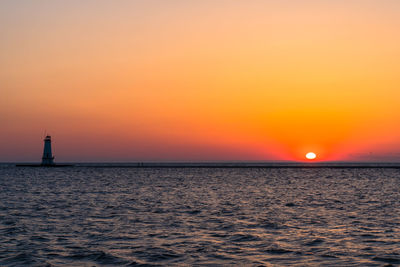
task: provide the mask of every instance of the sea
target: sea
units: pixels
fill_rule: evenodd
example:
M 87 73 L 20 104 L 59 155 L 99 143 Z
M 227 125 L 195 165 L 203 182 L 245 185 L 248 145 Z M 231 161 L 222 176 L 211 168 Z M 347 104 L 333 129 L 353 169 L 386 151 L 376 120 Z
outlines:
M 0 266 L 396 266 L 400 265 L 400 168 L 284 168 L 238 168 L 125 167 L 80 166 L 59 168 L 16 167 L 11 165 L 0 165 Z

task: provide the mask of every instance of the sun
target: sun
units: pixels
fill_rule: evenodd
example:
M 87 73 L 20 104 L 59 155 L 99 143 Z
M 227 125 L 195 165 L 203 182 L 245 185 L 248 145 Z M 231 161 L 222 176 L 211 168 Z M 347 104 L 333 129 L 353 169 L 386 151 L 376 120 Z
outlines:
M 316 154 L 312 152 L 308 152 L 305 156 L 307 159 L 312 160 L 316 158 L 318 156 Z

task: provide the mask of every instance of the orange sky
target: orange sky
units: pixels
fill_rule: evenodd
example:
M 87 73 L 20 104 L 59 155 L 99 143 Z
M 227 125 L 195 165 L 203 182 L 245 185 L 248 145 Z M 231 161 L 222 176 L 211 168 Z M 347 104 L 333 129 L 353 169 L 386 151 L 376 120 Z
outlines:
M 321 160 L 400 160 L 400 74 L 400 0 L 256 1 L 180 1 L 176 0 L 116 1 L 20 1 L 6 0 L 0 2 L 0 161 L 40 161 L 44 130 L 53 135 L 56 161 L 94 161 L 255 160 L 303 160 L 307 151 L 315 151 Z

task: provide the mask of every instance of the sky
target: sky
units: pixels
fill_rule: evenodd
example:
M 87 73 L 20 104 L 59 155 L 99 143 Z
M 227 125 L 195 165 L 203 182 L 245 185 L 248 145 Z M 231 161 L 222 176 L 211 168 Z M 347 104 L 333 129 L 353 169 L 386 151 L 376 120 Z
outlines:
M 205 0 L 197 1 L 170 0 L 116 1 L 1 0 L 0 5 L 0 162 L 17 162 L 40 161 L 45 133 L 52 136 L 54 153 L 58 162 L 201 161 L 304 160 L 307 152 L 315 152 L 321 161 L 400 161 L 400 34 L 400 0 L 300 0 L 260 1 Z

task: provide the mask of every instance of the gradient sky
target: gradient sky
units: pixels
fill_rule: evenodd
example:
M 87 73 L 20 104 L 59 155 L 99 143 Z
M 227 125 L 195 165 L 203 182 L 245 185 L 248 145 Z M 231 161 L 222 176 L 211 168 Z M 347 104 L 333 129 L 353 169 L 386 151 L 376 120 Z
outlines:
M 400 160 L 400 0 L 318 0 L 243 1 L 221 0 L 182 1 L 174 0 L 113 1 L 1 0 L 0 6 L 0 161 L 39 161 L 42 153 L 42 141 L 45 131 L 52 135 L 56 161 L 78 161 L 273 160 L 303 160 L 306 152 L 315 151 L 321 160 Z

